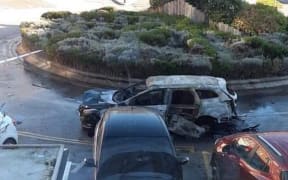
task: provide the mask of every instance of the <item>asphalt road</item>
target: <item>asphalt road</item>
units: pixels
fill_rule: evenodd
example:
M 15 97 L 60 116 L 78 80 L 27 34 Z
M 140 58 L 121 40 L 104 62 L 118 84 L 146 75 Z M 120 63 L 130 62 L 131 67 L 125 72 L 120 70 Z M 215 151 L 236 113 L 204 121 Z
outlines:
M 92 139 L 87 137 L 81 130 L 76 110 L 79 104 L 80 97 L 85 88 L 78 87 L 62 82 L 52 80 L 47 74 L 40 75 L 25 71 L 22 62 L 18 60 L 8 63 L 0 64 L 0 103 L 5 102 L 6 104 L 4 110 L 15 119 L 24 122 L 17 127 L 19 131 L 39 134 L 53 137 L 73 139 L 82 142 L 92 143 Z M 257 123 L 261 123 L 260 131 L 269 131 L 288 130 L 288 118 L 287 114 L 288 104 L 287 88 L 275 89 L 262 91 L 240 92 L 238 106 L 240 114 L 245 113 L 250 116 L 244 117 L 250 124 Z M 213 139 L 182 139 L 179 144 L 184 145 L 191 145 L 190 149 L 182 150 L 181 153 L 193 152 L 191 162 L 183 168 L 185 177 L 198 177 L 195 179 L 207 179 L 206 173 L 208 167 L 207 163 L 209 159 L 209 153 L 213 144 Z M 18 26 L 10 26 L 0 25 L 0 61 L 15 56 L 14 48 L 19 37 Z M 70 159 L 74 162 L 79 162 L 86 157 L 91 157 L 92 153 L 92 145 L 64 143 L 70 150 Z M 71 174 L 71 179 L 92 179 L 93 168 L 84 168 L 75 174 Z M 20 136 L 19 143 L 23 144 L 40 143 L 60 143 L 62 142 L 42 140 L 28 137 Z

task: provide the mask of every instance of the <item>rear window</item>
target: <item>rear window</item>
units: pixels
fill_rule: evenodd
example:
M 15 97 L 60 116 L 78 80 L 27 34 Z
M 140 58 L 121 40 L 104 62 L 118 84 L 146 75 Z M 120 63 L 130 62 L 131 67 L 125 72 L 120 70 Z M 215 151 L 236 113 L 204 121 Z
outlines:
M 101 152 L 100 165 L 108 159 L 115 155 L 127 152 L 135 152 L 139 151 L 154 152 L 158 152 L 170 154 L 173 154 L 173 148 L 170 143 L 169 139 L 166 137 L 105 137 L 102 143 L 102 148 Z
M 279 179 L 284 180 L 288 180 L 288 171 L 282 171 L 281 174 L 281 178 Z
M 200 99 L 204 99 L 217 98 L 218 97 L 218 93 L 217 95 L 214 91 L 208 90 L 196 90 L 197 93 Z

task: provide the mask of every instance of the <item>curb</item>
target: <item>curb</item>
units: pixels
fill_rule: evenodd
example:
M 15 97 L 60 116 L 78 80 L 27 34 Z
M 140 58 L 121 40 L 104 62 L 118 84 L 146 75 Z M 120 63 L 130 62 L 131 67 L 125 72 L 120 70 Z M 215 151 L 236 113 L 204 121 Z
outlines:
M 106 76 L 105 75 L 86 72 L 67 67 L 55 62 L 49 61 L 45 58 L 45 54 L 40 55 L 33 54 L 33 55 L 23 58 L 24 64 L 24 69 L 42 73 L 48 73 L 52 78 L 57 79 L 61 79 L 67 81 L 67 80 L 71 83 L 86 87 L 95 87 L 93 86 L 120 88 L 125 87 L 129 84 L 137 83 L 144 80 L 140 79 L 135 79 L 133 78 L 129 79 L 116 77 Z M 280 77 L 262 78 L 258 79 L 238 80 L 233 80 L 227 81 L 228 85 L 233 89 L 238 91 L 245 90 L 252 90 L 274 88 L 284 86 L 288 86 L 288 76 L 282 76 Z M 19 54 L 23 54 L 29 52 L 31 50 L 24 48 L 20 42 L 20 44 L 15 51 Z

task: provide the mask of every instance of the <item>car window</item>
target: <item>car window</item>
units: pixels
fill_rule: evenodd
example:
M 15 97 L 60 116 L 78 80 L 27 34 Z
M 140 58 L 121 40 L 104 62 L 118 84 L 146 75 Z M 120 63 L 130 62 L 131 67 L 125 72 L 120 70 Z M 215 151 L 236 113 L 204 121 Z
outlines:
M 265 151 L 262 147 L 260 147 L 256 150 L 255 154 L 254 154 L 249 162 L 250 166 L 258 170 L 265 172 L 269 172 L 269 165 L 270 159 L 266 152 Z
M 121 153 L 130 152 L 136 152 L 140 151 L 149 152 L 164 152 L 169 154 L 173 154 L 173 148 L 171 145 L 171 143 L 167 137 L 116 137 L 112 136 L 112 137 L 107 136 L 103 142 L 102 147 L 101 157 L 100 164 L 101 164 L 113 156 Z
M 257 144 L 250 138 L 246 137 L 242 137 L 238 139 L 234 142 L 234 152 L 241 158 L 248 163 L 250 159 L 254 149 L 256 148 Z
M 196 90 L 196 91 L 200 99 L 207 99 L 214 98 L 218 97 L 218 93 L 217 95 L 214 91 L 210 90 L 201 90 L 200 89 Z
M 136 97 L 134 99 L 130 105 L 142 106 L 157 105 L 162 105 L 164 104 L 164 100 L 165 92 L 162 88 L 161 90 L 155 90 L 147 92 Z
M 172 99 L 171 104 L 174 105 L 194 105 L 195 101 L 195 99 L 194 94 L 192 90 L 188 90 L 189 89 L 185 90 L 173 90 L 172 93 Z

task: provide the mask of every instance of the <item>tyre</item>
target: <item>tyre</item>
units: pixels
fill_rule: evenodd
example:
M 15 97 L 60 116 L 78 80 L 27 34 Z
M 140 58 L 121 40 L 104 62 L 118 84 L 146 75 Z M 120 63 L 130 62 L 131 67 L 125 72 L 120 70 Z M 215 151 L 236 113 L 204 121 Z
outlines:
M 5 140 L 3 144 L 6 145 L 13 145 L 14 143 L 14 145 L 18 143 L 14 140 L 16 139 L 11 138 L 7 138 L 9 139 Z

